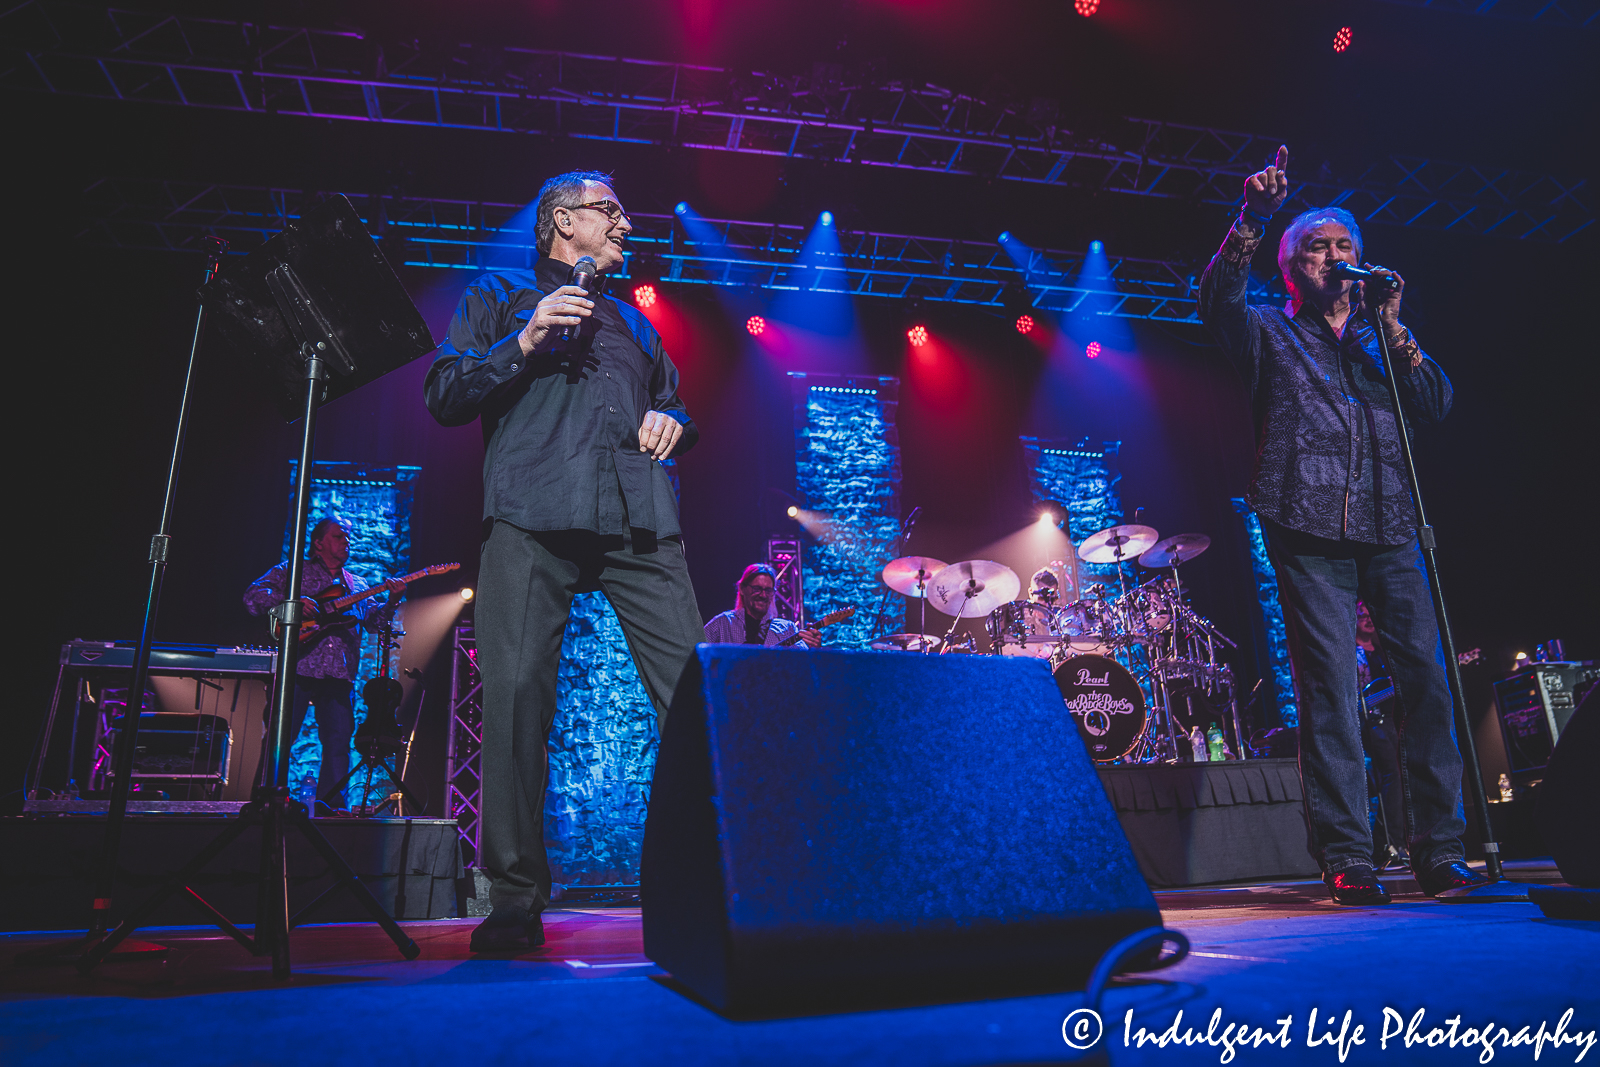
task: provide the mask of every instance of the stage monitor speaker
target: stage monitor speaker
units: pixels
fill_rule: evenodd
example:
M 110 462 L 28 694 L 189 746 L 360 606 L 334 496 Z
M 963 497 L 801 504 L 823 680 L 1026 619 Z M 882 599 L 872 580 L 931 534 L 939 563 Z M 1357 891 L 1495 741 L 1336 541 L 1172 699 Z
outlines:
M 641 877 L 645 952 L 691 995 L 728 1015 L 757 1016 L 1079 989 L 1102 951 L 1131 933 L 1160 925 L 1159 911 L 1045 662 L 1034 658 L 821 651 L 701 645 L 671 705 L 660 749 L 643 845 Z
M 1571 714 L 1547 764 L 1538 793 L 1539 832 L 1563 878 L 1570 885 L 1591 889 L 1600 888 L 1600 782 L 1594 773 L 1600 759 L 1600 687 L 1594 687 Z

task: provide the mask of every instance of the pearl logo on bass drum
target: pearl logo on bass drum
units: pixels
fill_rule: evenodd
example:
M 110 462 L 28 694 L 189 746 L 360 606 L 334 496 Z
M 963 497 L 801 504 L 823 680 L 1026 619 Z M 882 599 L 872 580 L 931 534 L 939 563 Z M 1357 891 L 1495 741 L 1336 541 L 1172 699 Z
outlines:
M 1091 758 L 1099 763 L 1122 757 L 1133 747 L 1145 725 L 1147 716 L 1144 694 L 1131 673 L 1115 660 L 1093 655 L 1070 658 L 1056 668 L 1054 676 L 1068 713 L 1073 716 Z

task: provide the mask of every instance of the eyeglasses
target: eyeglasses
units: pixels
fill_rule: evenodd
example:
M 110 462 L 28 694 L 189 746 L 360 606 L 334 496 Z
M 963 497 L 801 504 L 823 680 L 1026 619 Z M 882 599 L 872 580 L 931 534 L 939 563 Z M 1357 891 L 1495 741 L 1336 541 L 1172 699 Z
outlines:
M 590 209 L 599 211 L 605 214 L 613 224 L 623 219 L 631 226 L 631 217 L 623 209 L 621 205 L 612 200 L 604 200 L 576 205 L 574 209 Z

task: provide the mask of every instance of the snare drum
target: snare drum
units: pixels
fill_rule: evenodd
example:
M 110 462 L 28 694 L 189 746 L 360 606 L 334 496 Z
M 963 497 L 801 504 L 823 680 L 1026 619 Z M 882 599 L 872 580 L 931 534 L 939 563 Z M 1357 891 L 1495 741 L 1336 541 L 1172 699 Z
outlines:
M 1056 621 L 1056 612 L 1045 605 L 1029 601 L 1020 600 L 1003 605 L 989 615 L 986 625 L 993 642 L 993 651 L 998 654 L 1012 656 L 1025 656 L 1048 659 L 1060 644 L 1060 635 Z
M 1072 602 L 1058 612 L 1057 625 L 1064 638 L 1064 646 L 1071 652 L 1077 654 L 1106 654 L 1114 650 L 1117 628 L 1108 602 L 1097 597 Z
M 1145 726 L 1147 717 L 1144 693 L 1132 674 L 1116 661 L 1101 656 L 1088 655 L 1069 658 L 1056 667 L 1054 676 L 1068 712 L 1073 716 L 1091 759 L 1097 762 L 1108 762 L 1121 757 L 1134 748 Z

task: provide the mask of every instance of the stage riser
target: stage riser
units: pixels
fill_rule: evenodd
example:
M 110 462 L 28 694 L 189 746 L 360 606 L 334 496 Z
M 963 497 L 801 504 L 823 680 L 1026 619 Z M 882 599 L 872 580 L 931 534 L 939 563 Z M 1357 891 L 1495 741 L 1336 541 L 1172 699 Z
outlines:
M 106 820 L 82 817 L 0 818 L 0 851 L 7 859 L 0 881 L 0 929 L 9 930 L 85 929 Z M 317 826 L 389 913 L 402 920 L 456 916 L 458 880 L 463 876 L 454 821 L 420 820 L 317 820 Z M 116 920 L 147 899 L 163 875 L 180 867 L 232 822 L 222 818 L 130 817 L 125 824 L 112 919 Z M 250 830 L 224 850 L 195 880 L 195 889 L 236 924 L 254 924 L 260 834 Z M 291 915 L 332 884 L 325 863 L 298 833 L 287 834 Z M 208 921 L 181 892 L 170 897 L 144 925 L 194 925 Z M 320 904 L 308 922 L 370 921 L 349 892 L 342 890 Z

